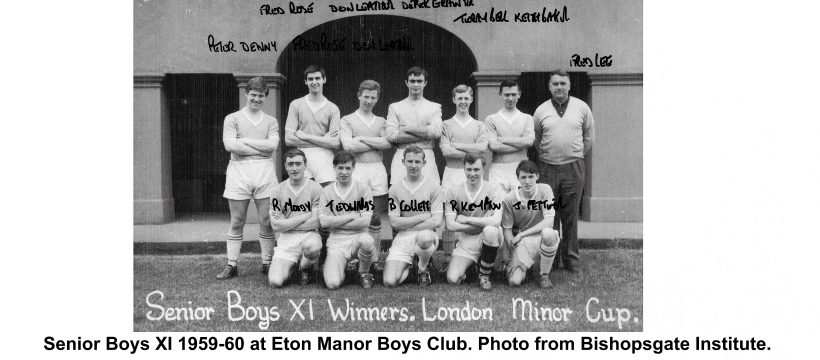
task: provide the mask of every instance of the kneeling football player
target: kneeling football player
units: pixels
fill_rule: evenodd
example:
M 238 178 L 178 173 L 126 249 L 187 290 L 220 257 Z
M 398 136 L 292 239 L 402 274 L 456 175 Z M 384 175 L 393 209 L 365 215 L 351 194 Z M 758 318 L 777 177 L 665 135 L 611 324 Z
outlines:
M 549 277 L 552 265 L 560 241 L 559 232 L 553 229 L 554 209 L 554 195 L 549 185 L 537 183 L 539 174 L 537 165 L 531 161 L 525 160 L 520 162 L 516 170 L 516 174 L 520 183 L 520 189 L 509 193 L 504 200 L 502 223 L 504 230 L 505 243 L 511 248 L 512 259 L 507 268 L 508 281 L 511 286 L 518 286 L 524 281 L 527 271 L 536 261 L 540 261 L 540 287 L 545 288 L 553 287 Z M 519 229 L 517 234 L 513 235 L 513 225 Z
M 327 243 L 327 257 L 324 264 L 323 273 L 325 284 L 330 289 L 336 289 L 343 283 L 345 275 L 344 271 L 348 261 L 355 257 L 359 260 L 358 269 L 362 288 L 372 288 L 374 277 L 369 271 L 375 249 L 375 241 L 368 231 L 373 211 L 373 198 L 368 185 L 353 180 L 352 176 L 356 164 L 355 157 L 351 152 L 341 151 L 334 156 L 333 163 L 336 176 L 336 182 L 325 187 L 322 201 L 323 207 L 319 220 L 322 227 L 328 229 L 330 233 Z
M 319 223 L 318 219 L 321 208 L 322 187 L 314 181 L 305 178 L 306 160 L 305 154 L 301 150 L 295 149 L 287 152 L 285 156 L 285 166 L 289 178 L 275 186 L 271 194 L 270 215 L 272 229 L 280 235 L 274 250 L 273 260 L 268 277 L 270 285 L 276 287 L 281 287 L 289 277 L 294 266 L 298 264 L 299 274 L 299 284 L 306 285 L 310 280 L 310 270 L 319 258 L 322 246 L 321 238 L 317 230 Z
M 435 231 L 441 224 L 443 210 L 438 179 L 431 179 L 421 173 L 426 163 L 425 152 L 417 146 L 409 146 L 404 150 L 402 162 L 406 171 L 406 176 L 389 187 L 389 217 L 392 227 L 399 231 L 395 237 L 389 250 L 383 275 L 384 286 L 393 287 L 399 285 L 408 277 L 410 268 L 413 263 L 414 256 L 418 256 L 418 282 L 420 286 L 429 286 L 432 281 L 428 267 L 433 254 L 438 246 L 438 237 Z
M 453 256 L 447 271 L 447 279 L 450 284 L 457 284 L 464 280 L 468 268 L 474 264 L 479 263 L 479 284 L 483 290 L 492 290 L 490 276 L 501 241 L 501 233 L 499 226 L 501 222 L 503 194 L 502 188 L 497 184 L 483 181 L 484 169 L 484 158 L 476 157 L 468 154 L 463 159 L 464 169 L 467 181 L 461 184 L 452 186 L 444 190 L 445 209 L 445 222 L 447 230 L 457 232 L 458 241 L 453 252 Z

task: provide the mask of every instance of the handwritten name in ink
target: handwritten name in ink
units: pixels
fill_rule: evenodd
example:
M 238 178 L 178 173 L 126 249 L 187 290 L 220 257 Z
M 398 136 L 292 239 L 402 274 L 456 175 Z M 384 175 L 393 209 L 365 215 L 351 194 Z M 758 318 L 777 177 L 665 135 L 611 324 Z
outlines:
M 372 38 L 361 41 L 350 41 L 345 37 L 332 39 L 328 37 L 326 33 L 322 33 L 318 40 L 313 40 L 298 36 L 292 42 L 294 50 L 299 51 L 343 51 L 350 46 L 355 51 L 380 51 L 384 52 L 397 51 L 410 51 L 415 50 L 411 37 L 406 35 L 401 37 L 392 39 Z
M 392 0 L 388 0 L 386 1 L 366 1 L 359 3 L 353 4 L 355 3 L 351 2 L 347 5 L 328 5 L 332 13 L 333 12 L 363 12 L 372 11 L 395 10 Z
M 402 9 L 424 9 L 435 8 L 458 7 L 470 7 L 474 6 L 474 0 L 411 0 L 409 1 L 402 1 Z
M 490 198 L 485 196 L 486 197 L 477 203 L 471 202 L 459 202 L 455 200 L 451 200 L 449 205 L 453 211 L 457 211 L 466 212 L 478 210 L 501 210 L 501 203 L 496 203 L 492 202 Z
M 310 202 L 306 202 L 303 204 L 294 204 L 289 198 L 280 208 L 279 200 L 275 198 L 271 200 L 271 207 L 273 210 L 280 211 L 303 212 L 308 212 L 312 211 L 312 205 Z
M 594 60 L 589 57 L 581 57 L 578 53 L 571 56 L 570 63 L 570 67 L 608 67 L 612 65 L 612 55 L 600 56 L 597 52 L 594 57 Z
M 300 5 L 296 5 L 292 0 L 289 4 L 288 9 L 290 14 L 302 14 L 313 13 L 313 2 L 306 6 Z M 265 4 L 260 7 L 260 15 L 282 15 L 286 13 L 282 7 Z
M 520 23 L 533 23 L 566 22 L 570 21 L 567 8 L 565 5 L 561 10 L 555 8 L 549 12 L 546 7 L 543 7 L 540 12 L 536 11 L 528 12 L 518 12 L 513 14 L 513 21 Z M 485 12 L 463 13 L 455 18 L 452 22 L 469 23 L 506 22 L 510 22 L 507 10 L 501 10 L 497 11 L 493 6 L 489 12 Z
M 390 210 L 409 211 L 431 211 L 431 206 L 429 200 L 418 201 L 416 200 L 412 200 L 408 202 L 401 200 L 397 205 L 393 199 L 389 199 L 389 204 Z
M 240 49 L 245 52 L 274 52 L 278 51 L 277 45 L 276 41 L 258 42 L 249 42 L 239 41 Z M 238 52 L 233 41 L 229 41 L 225 42 L 216 40 L 213 35 L 208 35 L 208 46 L 210 52 Z
M 334 210 L 338 212 L 347 211 L 372 211 L 374 207 L 373 200 L 366 201 L 366 200 L 362 198 L 358 200 L 353 202 L 335 202 L 334 200 L 330 200 L 326 205 L 327 208 Z
M 525 205 L 520 201 L 516 202 L 513 206 L 514 209 L 519 210 L 542 210 L 544 209 L 549 210 L 555 208 L 556 204 L 551 200 L 528 200 Z

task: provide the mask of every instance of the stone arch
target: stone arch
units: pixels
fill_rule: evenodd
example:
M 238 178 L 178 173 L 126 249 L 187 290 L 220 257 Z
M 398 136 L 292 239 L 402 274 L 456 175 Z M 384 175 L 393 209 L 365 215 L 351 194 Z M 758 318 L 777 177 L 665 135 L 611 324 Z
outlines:
M 378 81 L 382 87 L 379 101 L 373 112 L 380 116 L 387 116 L 387 105 L 407 97 L 407 89 L 404 83 L 406 70 L 413 65 L 423 66 L 429 74 L 424 96 L 430 100 L 442 104 L 443 118 L 448 119 L 456 112 L 451 100 L 451 89 L 459 84 L 476 85 L 472 75 L 477 69 L 476 57 L 466 43 L 449 31 L 431 23 L 407 17 L 390 15 L 364 15 L 343 18 L 327 22 L 307 30 L 293 39 L 283 50 L 276 65 L 276 71 L 285 75 L 287 79 L 282 87 L 282 118 L 286 117 L 287 107 L 291 101 L 308 93 L 301 74 L 309 64 L 318 64 L 326 69 L 327 79 L 323 93 L 339 107 L 343 116 L 356 110 L 358 106 L 356 92 L 361 81 L 371 79 Z M 388 169 L 394 150 L 385 151 L 385 161 Z M 443 170 L 443 158 L 436 149 L 439 168 Z M 475 101 L 470 112 L 477 118 Z

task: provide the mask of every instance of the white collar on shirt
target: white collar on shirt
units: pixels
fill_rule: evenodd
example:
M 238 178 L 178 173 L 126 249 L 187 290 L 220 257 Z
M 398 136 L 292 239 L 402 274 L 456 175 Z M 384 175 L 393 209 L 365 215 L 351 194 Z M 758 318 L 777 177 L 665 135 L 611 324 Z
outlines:
M 323 100 L 319 105 L 315 106 L 309 101 L 308 96 L 307 94 L 304 98 L 304 99 L 307 105 L 314 114 L 317 112 L 328 103 L 328 102 L 327 98 L 323 98 Z
M 509 124 L 512 124 L 515 120 L 520 114 L 520 112 L 517 108 L 511 117 L 507 117 L 504 113 L 503 109 L 502 109 L 497 113 L 499 117 Z

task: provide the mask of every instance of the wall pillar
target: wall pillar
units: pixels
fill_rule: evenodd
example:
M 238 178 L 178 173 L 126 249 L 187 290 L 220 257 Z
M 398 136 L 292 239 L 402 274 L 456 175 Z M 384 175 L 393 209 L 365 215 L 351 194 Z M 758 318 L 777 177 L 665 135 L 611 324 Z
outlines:
M 476 119 L 483 122 L 487 116 L 496 112 L 505 105 L 499 96 L 499 87 L 502 81 L 506 79 L 512 79 L 517 80 L 521 73 L 517 71 L 482 71 L 472 73 L 473 78 L 476 82 L 476 86 L 474 99 L 476 112 Z
M 594 115 L 596 135 L 592 153 L 587 155 L 587 167 L 592 175 L 587 180 L 587 186 L 582 202 L 582 218 L 592 221 L 633 222 L 643 222 L 643 133 L 642 74 L 628 73 L 630 74 L 589 74 L 590 82 L 590 106 Z
M 280 138 L 279 145 L 273 157 L 276 165 L 275 169 L 278 181 L 282 181 L 284 174 L 279 159 L 281 159 L 282 151 L 285 147 L 283 131 L 286 120 L 282 117 L 284 104 L 282 104 L 282 88 L 286 80 L 285 76 L 279 73 L 243 74 L 233 74 L 239 86 L 239 107 L 244 107 L 247 101 L 246 92 L 247 83 L 252 77 L 262 76 L 267 81 L 269 92 L 263 105 L 263 110 L 266 114 L 271 115 L 277 119 L 280 130 Z M 249 206 L 248 215 L 245 223 L 258 223 L 258 215 L 257 217 L 255 206 Z
M 174 202 L 171 190 L 171 157 L 169 111 L 167 100 L 162 88 L 163 74 L 135 74 L 134 80 L 134 224 L 160 224 L 174 220 Z

